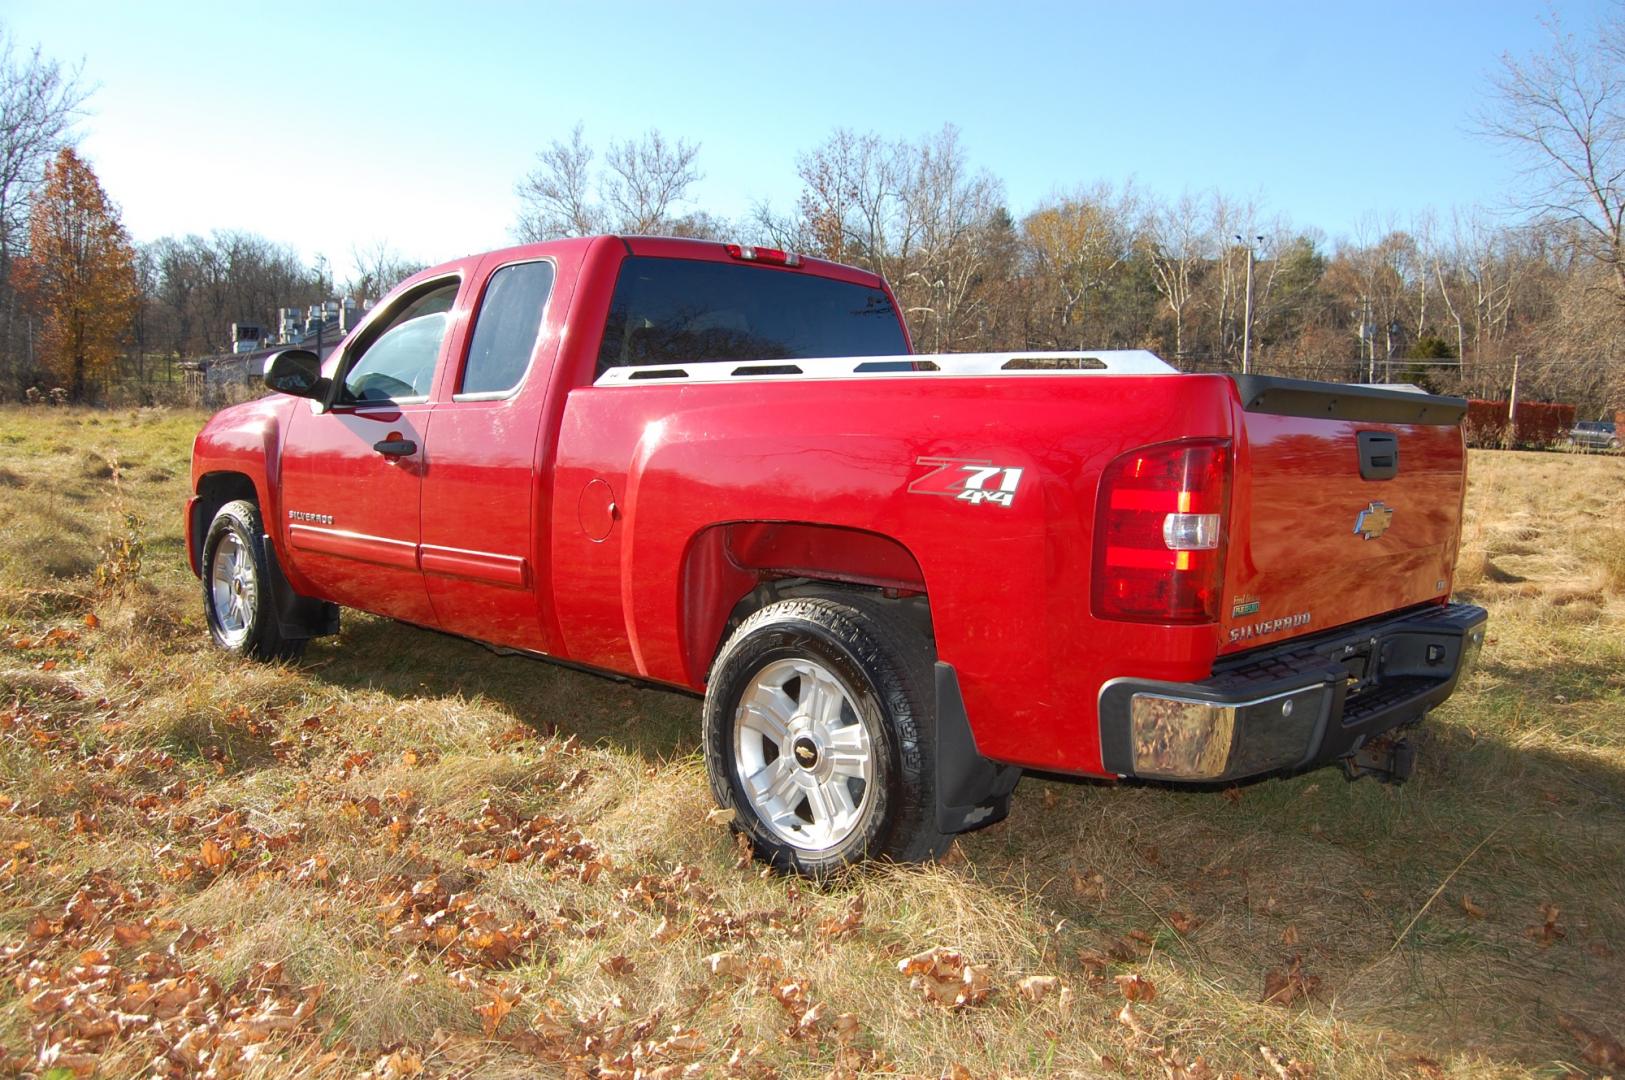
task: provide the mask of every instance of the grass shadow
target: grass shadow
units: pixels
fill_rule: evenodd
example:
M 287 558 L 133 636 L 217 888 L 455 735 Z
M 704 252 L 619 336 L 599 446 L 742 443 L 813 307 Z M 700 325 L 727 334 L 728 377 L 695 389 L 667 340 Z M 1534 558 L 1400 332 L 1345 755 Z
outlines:
M 686 756 L 699 750 L 700 702 L 692 695 L 637 684 L 525 656 L 501 654 L 466 639 L 346 610 L 340 637 L 313 642 L 302 665 L 313 679 L 351 690 L 377 690 L 405 700 L 426 697 L 481 697 L 509 711 L 517 720 L 544 734 L 574 734 L 589 745 L 607 742 L 653 761 Z

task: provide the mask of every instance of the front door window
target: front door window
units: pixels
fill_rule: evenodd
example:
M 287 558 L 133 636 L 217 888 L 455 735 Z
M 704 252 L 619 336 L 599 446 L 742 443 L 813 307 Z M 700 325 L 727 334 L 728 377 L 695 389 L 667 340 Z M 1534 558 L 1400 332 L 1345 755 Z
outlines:
M 354 351 L 344 377 L 340 405 L 422 398 L 428 395 L 458 289 L 457 281 L 436 285 L 408 300 L 400 312 L 370 332 Z

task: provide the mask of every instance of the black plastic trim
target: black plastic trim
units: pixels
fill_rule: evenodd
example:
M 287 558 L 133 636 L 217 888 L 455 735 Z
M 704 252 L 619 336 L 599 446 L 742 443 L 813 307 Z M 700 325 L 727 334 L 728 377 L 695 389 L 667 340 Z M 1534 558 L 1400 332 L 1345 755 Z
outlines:
M 939 831 L 950 834 L 988 825 L 1004 818 L 1008 814 L 1009 798 L 1021 776 L 1020 767 L 995 763 L 979 753 L 966 713 L 955 669 L 949 663 L 935 662 L 936 714 L 935 746 L 936 768 L 936 817 Z
M 1379 431 L 1359 431 L 1357 435 L 1360 474 L 1363 479 L 1379 481 L 1395 478 L 1399 471 L 1399 446 L 1397 436 L 1391 432 Z
M 281 637 L 292 640 L 334 635 L 339 632 L 340 608 L 331 602 L 301 595 L 295 591 L 282 570 L 272 538 L 267 534 L 263 536 L 263 546 L 266 556 L 273 615 L 277 619 Z
M 1277 415 L 1370 422 L 1448 426 L 1458 425 L 1466 413 L 1467 401 L 1462 398 L 1364 386 L 1246 374 L 1232 376 L 1245 411 Z

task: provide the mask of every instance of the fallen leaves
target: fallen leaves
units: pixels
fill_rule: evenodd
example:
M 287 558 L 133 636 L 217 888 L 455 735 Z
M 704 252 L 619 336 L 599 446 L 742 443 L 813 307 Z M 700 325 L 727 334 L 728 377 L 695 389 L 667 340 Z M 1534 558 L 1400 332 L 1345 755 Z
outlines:
M 1573 1037 L 1579 1046 L 1583 1060 L 1601 1069 L 1625 1069 L 1625 1046 L 1617 1039 L 1607 1033 L 1590 1029 L 1582 1025 L 1574 1017 L 1561 1012 L 1558 1016 L 1558 1024 Z
M 1124 998 L 1131 1002 L 1143 1001 L 1148 1002 L 1155 1000 L 1157 993 L 1154 983 L 1137 973 L 1118 974 L 1115 979 Z
M 1471 918 L 1481 920 L 1487 917 L 1486 910 L 1473 901 L 1471 897 L 1463 893 L 1460 898 L 1460 905 L 1463 912 Z
M 1567 936 L 1566 932 L 1557 925 L 1560 912 L 1559 907 L 1545 902 L 1540 909 L 1543 919 L 1541 924 L 1529 926 L 1524 931 L 1525 935 L 1543 947 L 1548 947 Z
M 1301 955 L 1294 955 L 1283 969 L 1272 969 L 1265 974 L 1262 1002 L 1281 1006 L 1285 1006 L 1310 999 L 1318 995 L 1321 984 L 1321 978 L 1304 971 Z
M 1017 985 L 1018 995 L 1025 1000 L 1034 1003 L 1040 1002 L 1051 994 L 1059 992 L 1063 988 L 1060 978 L 1053 976 L 1035 975 L 1022 978 Z
M 833 939 L 854 933 L 862 926 L 864 910 L 864 900 L 861 893 L 852 897 L 839 917 L 824 920 L 819 924 L 818 932 L 823 938 Z
M 972 964 L 957 950 L 937 947 L 898 962 L 900 974 L 910 977 L 910 987 L 920 993 L 927 1000 L 952 1008 L 962 1008 L 982 1004 L 993 991 L 990 971 L 984 966 Z

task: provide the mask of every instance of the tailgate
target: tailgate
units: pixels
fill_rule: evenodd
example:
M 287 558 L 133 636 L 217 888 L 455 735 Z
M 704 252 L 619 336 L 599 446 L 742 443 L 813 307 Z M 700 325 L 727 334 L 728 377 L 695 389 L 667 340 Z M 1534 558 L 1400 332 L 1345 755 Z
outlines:
M 1237 375 L 1241 417 L 1224 601 L 1221 607 L 1222 652 L 1234 652 L 1340 626 L 1448 596 L 1457 553 L 1465 478 L 1465 454 L 1459 428 L 1465 401 L 1399 390 Z

